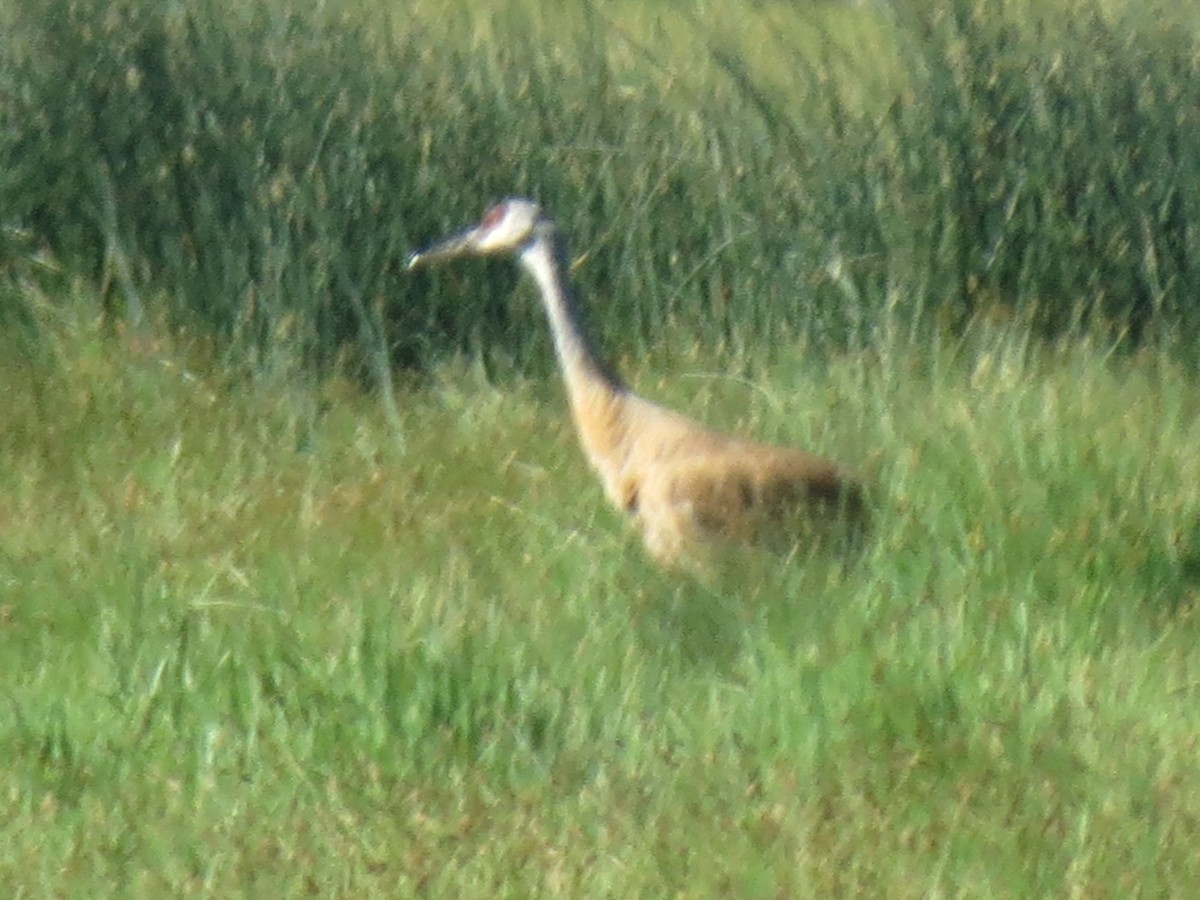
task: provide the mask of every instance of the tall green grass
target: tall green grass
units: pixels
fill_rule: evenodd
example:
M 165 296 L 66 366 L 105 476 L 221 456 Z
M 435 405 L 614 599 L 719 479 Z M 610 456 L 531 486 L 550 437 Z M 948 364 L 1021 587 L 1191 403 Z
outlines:
M 1200 203 L 1200 157 L 1191 148 L 1200 128 L 1195 99 L 1196 19 L 1138 6 L 1112 13 L 1092 3 L 1034 4 L 1019 1 L 1000 4 L 956 4 L 945 12 L 928 9 L 911 17 L 915 26 L 901 31 L 905 58 L 914 60 L 915 93 L 892 110 L 898 142 L 910 152 L 895 157 L 924 226 L 917 241 L 957 280 L 955 292 L 965 313 L 994 302 L 1034 306 L 1050 328 L 1061 328 L 1089 311 L 1138 333 L 1165 314 L 1194 324 L 1196 308 L 1195 224 Z
M 1164 351 L 1111 357 L 1101 343 L 1036 343 L 1025 325 L 971 324 L 961 339 L 917 337 L 890 327 L 871 353 L 838 356 L 817 367 L 797 343 L 750 380 L 712 378 L 710 352 L 679 346 L 628 375 L 653 395 L 720 425 L 814 447 L 860 465 L 880 488 L 873 544 L 852 567 L 822 556 L 789 564 L 757 556 L 707 584 L 656 571 L 619 515 L 608 510 L 573 441 L 559 386 L 516 377 L 500 389 L 470 360 L 436 366 L 425 386 L 401 388 L 397 409 L 409 444 L 400 449 L 372 398 L 345 379 L 305 385 L 281 374 L 252 385 L 213 368 L 208 344 L 107 335 L 87 292 L 39 308 L 47 357 L 0 354 L 10 401 L 0 425 L 0 652 L 3 843 L 0 872 L 16 894 L 161 894 L 746 895 L 1185 896 L 1199 876 L 1195 602 L 1200 599 L 1197 386 Z M 728 353 L 731 372 L 759 372 L 760 360 Z
M 264 0 L 238 5 L 55 0 L 47 8 L 14 8 L 4 39 L 0 133 L 7 163 L 1 186 L 7 224 L 29 230 L 71 268 L 102 279 L 114 312 L 209 328 L 236 358 L 253 366 L 282 352 L 319 367 L 345 358 L 376 374 L 466 348 L 544 359 L 544 348 L 505 304 L 513 283 L 507 267 L 407 278 L 399 265 L 411 246 L 474 219 L 488 202 L 511 192 L 537 195 L 553 210 L 575 242 L 578 278 L 600 298 L 599 325 L 644 350 L 671 324 L 770 339 L 796 328 L 840 345 L 868 340 L 873 314 L 901 296 L 918 317 L 939 309 L 961 324 L 981 307 L 1035 308 L 1050 331 L 1094 314 L 1139 333 L 1154 321 L 1190 322 L 1197 284 L 1191 263 L 1198 177 L 1195 34 L 1184 12 L 1119 11 L 1089 1 L 1059 6 L 957 2 L 943 9 L 909 4 L 848 10 L 771 8 L 724 23 L 724 6 L 689 21 L 674 10 L 592 9 L 570 17 L 518 2 L 487 11 L 337 6 L 303 11 Z

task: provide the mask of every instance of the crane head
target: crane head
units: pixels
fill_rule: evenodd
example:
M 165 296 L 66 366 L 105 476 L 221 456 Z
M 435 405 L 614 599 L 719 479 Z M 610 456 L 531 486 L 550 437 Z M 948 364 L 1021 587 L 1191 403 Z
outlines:
M 491 208 L 478 224 L 411 255 L 406 266 L 411 269 L 427 263 L 467 256 L 487 256 L 521 251 L 537 237 L 538 226 L 548 222 L 537 203 L 526 198 L 508 198 Z

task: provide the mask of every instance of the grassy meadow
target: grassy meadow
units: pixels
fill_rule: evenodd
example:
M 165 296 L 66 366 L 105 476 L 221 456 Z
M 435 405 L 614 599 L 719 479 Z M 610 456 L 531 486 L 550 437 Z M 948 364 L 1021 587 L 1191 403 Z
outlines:
M 167 5 L 61 0 L 61 22 L 2 4 L 8 55 L 0 55 L 0 355 L 0 767 L 0 878 L 15 896 L 1189 897 L 1200 882 L 1200 406 L 1194 318 L 1200 156 L 1193 152 L 1188 10 L 1132 29 L 1115 6 L 1054 5 L 1051 24 L 1082 8 L 1084 24 L 1027 31 L 1044 69 L 1019 67 L 1022 4 L 956 4 L 905 29 L 873 8 L 729 4 L 587 7 L 562 24 L 532 1 L 481 14 L 417 3 L 398 12 L 346 1 L 295 20 L 270 5 L 197 4 L 228 18 L 178 17 Z M 860 557 L 742 555 L 708 579 L 657 570 L 602 493 L 575 444 L 536 295 L 505 260 L 404 275 L 404 253 L 517 190 L 545 198 L 568 232 L 601 341 L 640 392 L 718 426 L 827 453 L 862 471 L 873 485 L 874 533 Z M 512 35 L 542 34 L 533 60 L 518 59 Z

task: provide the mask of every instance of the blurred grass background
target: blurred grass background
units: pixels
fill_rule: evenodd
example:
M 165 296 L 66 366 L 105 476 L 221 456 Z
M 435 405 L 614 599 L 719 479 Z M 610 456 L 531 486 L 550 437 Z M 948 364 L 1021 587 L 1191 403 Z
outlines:
M 1196 601 L 1200 591 L 1200 392 L 1196 387 L 1197 8 L 1096 2 L 810 3 L 416 4 L 48 0 L 0 7 L 0 379 L 9 398 L 0 419 L 0 754 L 1 875 L 18 895 L 887 896 L 1184 896 L 1200 878 Z M 513 192 L 539 197 L 564 226 L 604 344 L 645 393 L 721 426 L 826 451 L 865 471 L 879 487 L 878 534 L 856 567 L 817 557 L 787 568 L 756 558 L 709 586 L 655 571 L 603 501 L 573 443 L 534 293 L 504 260 L 405 274 L 404 255 Z
M 57 0 L 8 10 L 3 126 L 5 222 L 31 230 L 62 262 L 103 282 L 117 311 L 210 329 L 239 360 L 254 362 L 280 341 L 306 363 L 326 365 L 352 344 L 406 366 L 466 348 L 520 356 L 540 332 L 507 314 L 508 266 L 442 290 L 398 271 L 405 248 L 475 218 L 486 204 L 511 192 L 536 195 L 562 219 L 581 259 L 575 276 L 603 301 L 597 315 L 604 329 L 639 350 L 671 322 L 771 339 L 797 326 L 825 341 L 862 342 L 873 313 L 900 295 L 917 319 L 933 310 L 960 324 L 981 309 L 1031 310 L 1047 330 L 1100 319 L 1138 334 L 1152 322 L 1190 323 L 1198 288 L 1191 260 L 1200 166 L 1194 22 L 1188 8 L 1106 8 L 1092 1 L 1061 3 L 830 5 L 669 4 L 548 12 L 536 3 L 452 7 L 438 16 L 421 5 L 333 4 L 305 12 L 264 0 L 231 8 L 217 0 L 186 4 Z

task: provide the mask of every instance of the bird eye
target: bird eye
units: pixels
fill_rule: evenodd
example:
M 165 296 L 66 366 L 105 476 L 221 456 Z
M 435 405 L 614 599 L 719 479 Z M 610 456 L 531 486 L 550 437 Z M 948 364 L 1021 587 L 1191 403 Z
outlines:
M 506 206 L 500 203 L 489 210 L 480 224 L 480 228 L 486 230 L 496 226 L 503 218 L 506 212 Z

